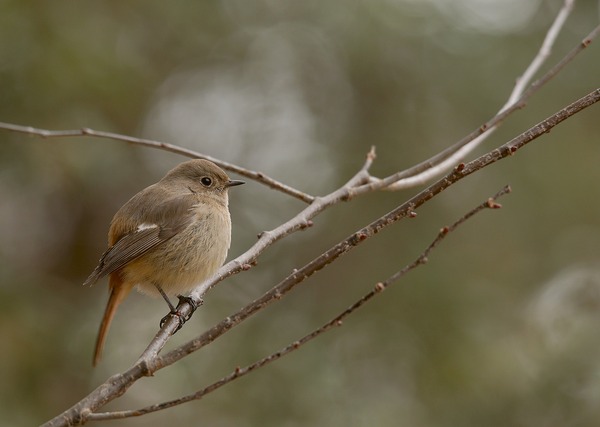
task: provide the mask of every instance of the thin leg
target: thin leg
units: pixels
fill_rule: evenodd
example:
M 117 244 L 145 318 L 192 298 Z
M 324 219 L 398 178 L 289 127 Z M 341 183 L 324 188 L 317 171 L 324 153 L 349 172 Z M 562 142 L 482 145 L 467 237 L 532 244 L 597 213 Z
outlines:
M 164 291 L 160 285 L 156 283 L 153 283 L 163 298 L 167 303 L 170 309 L 170 312 L 160 320 L 159 327 L 162 328 L 164 324 L 169 318 L 175 316 L 178 320 L 179 324 L 175 332 L 176 332 L 182 327 L 186 320 L 181 315 L 173 305 Z
M 164 291 L 160 285 L 156 283 L 154 283 L 155 286 L 168 305 L 170 309 L 171 313 L 176 313 L 176 309 L 173 305 Z

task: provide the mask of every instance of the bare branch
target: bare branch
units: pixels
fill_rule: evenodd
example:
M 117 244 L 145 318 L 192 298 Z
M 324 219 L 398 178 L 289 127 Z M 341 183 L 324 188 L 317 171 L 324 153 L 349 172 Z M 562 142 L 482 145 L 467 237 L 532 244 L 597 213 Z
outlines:
M 561 9 L 555 18 L 553 23 L 547 32 L 543 42 L 537 54 L 532 61 L 523 74 L 517 79 L 516 84 L 506 104 L 501 108 L 500 112 L 521 101 L 521 98 L 525 91 L 526 87 L 540 69 L 544 62 L 550 55 L 554 44 L 563 26 L 571 12 L 575 2 L 574 0 L 565 0 Z
M 467 175 L 479 170 L 484 167 L 513 154 L 527 144 L 545 133 L 548 133 L 554 127 L 563 121 L 577 113 L 594 104 L 600 100 L 600 88 L 598 88 L 559 111 L 515 138 L 496 149 L 464 165 L 462 173 Z
M 549 29 L 537 54 L 522 75 L 518 79 L 506 103 L 495 116 L 480 126 L 458 142 L 428 159 L 409 168 L 384 178 L 369 177 L 369 182 L 353 190 L 349 198 L 376 190 L 396 191 L 421 185 L 444 172 L 457 163 L 489 137 L 505 119 L 517 110 L 524 107 L 528 99 L 555 76 L 596 38 L 600 31 L 600 25 L 595 28 L 574 48 L 542 77 L 530 85 L 529 89 L 524 89 L 549 56 L 554 43 L 573 7 L 574 0 L 565 0 L 553 23 Z M 0 122 L 0 129 L 29 134 L 46 138 L 86 136 L 117 140 L 152 148 L 160 149 L 193 158 L 202 158 L 212 161 L 227 170 L 257 181 L 269 187 L 310 204 L 315 197 L 273 179 L 261 172 L 249 170 L 207 155 L 172 144 L 86 128 L 71 130 L 49 130 Z
M 513 154 L 525 145 L 542 135 L 567 118 L 600 100 L 600 88 L 596 90 L 556 113 L 507 143 L 466 164 L 460 164 L 454 170 L 389 213 L 356 232 L 290 275 L 260 298 L 233 315 L 228 317 L 205 333 L 168 353 L 153 360 L 148 368 L 153 372 L 171 364 L 211 342 L 253 314 L 281 297 L 298 284 L 332 262 L 384 228 L 403 218 L 413 216 L 416 209 L 453 184 L 465 177 L 495 162 Z M 216 275 L 220 276 L 230 276 L 228 270 L 238 263 L 256 259 L 262 250 L 256 245 L 235 260 L 222 267 Z M 310 209 L 312 205 L 304 210 Z
M 257 242 L 243 254 L 221 267 L 213 277 L 200 284 L 190 295 L 197 303 L 201 302 L 204 294 L 219 282 L 230 276 L 250 268 L 255 264 L 258 257 L 269 247 L 286 236 L 296 231 L 304 229 L 313 225 L 312 219 L 321 212 L 332 205 L 348 199 L 351 189 L 367 181 L 369 177 L 369 169 L 375 158 L 375 148 L 371 147 L 362 168 L 344 185 L 337 190 L 325 196 L 317 198 L 307 207 L 294 217 L 273 230 L 262 232 Z M 178 329 L 178 321 L 174 318 L 169 318 L 139 359 L 148 362 L 155 358 L 171 336 Z M 183 304 L 178 309 L 184 317 L 191 313 L 191 305 Z M 157 368 L 150 368 L 151 372 Z
M 465 165 L 458 167 L 448 175 L 390 213 L 347 238 L 302 268 L 296 271 L 275 287 L 260 298 L 237 313 L 227 318 L 201 336 L 152 361 L 149 370 L 153 372 L 171 364 L 188 354 L 208 344 L 253 314 L 281 297 L 296 285 L 333 261 L 388 225 L 404 217 L 409 216 L 418 207 L 456 181 L 498 160 L 514 153 L 520 148 L 549 130 L 568 117 L 596 102 L 600 97 L 600 90 L 597 90 L 562 110 L 501 147 Z M 222 268 L 227 269 L 227 265 Z
M 88 136 L 127 142 L 131 144 L 152 148 L 159 149 L 192 158 L 201 158 L 211 161 L 224 169 L 254 180 L 271 188 L 289 195 L 310 204 L 314 197 L 273 179 L 261 172 L 249 170 L 236 165 L 193 150 L 187 149 L 176 145 L 144 138 L 138 138 L 125 135 L 85 128 L 72 130 L 57 130 L 53 131 L 29 126 L 24 126 L 0 122 L 0 129 L 48 138 Z
M 525 87 L 547 58 L 557 37 L 573 7 L 574 0 L 566 0 L 549 29 L 537 54 L 525 71 L 519 78 L 505 105 L 500 109 L 499 113 L 458 142 L 428 159 L 407 169 L 381 179 L 371 176 L 368 183 L 352 192 L 350 197 L 381 189 L 392 191 L 418 186 L 443 173 L 462 159 L 492 134 L 505 118 L 524 106 L 527 100 L 538 90 L 555 76 L 572 60 L 595 39 L 600 31 L 600 25 L 589 34 L 558 63 L 542 77 L 536 81 L 525 92 Z M 0 129 L 48 138 L 86 136 L 122 141 L 137 145 L 163 150 L 193 158 L 202 158 L 212 161 L 227 170 L 254 180 L 310 204 L 315 197 L 273 179 L 260 172 L 249 170 L 207 155 L 172 144 L 86 128 L 70 130 L 49 130 L 0 122 Z
M 379 189 L 394 191 L 414 187 L 425 183 L 434 177 L 438 176 L 458 162 L 490 136 L 507 117 L 519 109 L 524 107 L 528 99 L 553 78 L 594 40 L 600 32 L 600 24 L 591 32 L 564 57 L 539 79 L 532 83 L 528 89 L 524 91 L 526 85 L 548 57 L 559 31 L 571 10 L 573 1 L 566 0 L 564 5 L 547 34 L 540 50 L 521 77 L 517 79 L 517 83 L 510 96 L 508 101 L 495 116 L 473 131 L 461 140 L 430 158 L 410 168 L 391 175 L 382 179 L 372 177 L 369 183 L 360 188 L 355 189 L 354 196 Z
M 119 411 L 90 414 L 89 420 L 102 420 L 119 419 L 139 416 L 169 408 L 200 399 L 219 388 L 247 374 L 273 362 L 296 350 L 310 341 L 337 326 L 341 326 L 344 319 L 363 306 L 370 300 L 410 271 L 426 263 L 431 252 L 451 233 L 470 218 L 485 209 L 496 209 L 501 207 L 495 200 L 511 191 L 510 186 L 506 186 L 497 193 L 465 214 L 451 225 L 442 227 L 436 237 L 424 251 L 411 263 L 387 279 L 376 284 L 374 288 L 332 319 L 303 337 L 278 351 L 255 362 L 243 368 L 237 368 L 228 375 L 197 392 L 169 401 L 135 410 Z
M 364 165 L 345 185 L 323 197 L 309 195 L 256 172 L 175 145 L 89 129 L 53 131 L 4 123 L 0 123 L 1 129 L 49 138 L 83 136 L 117 140 L 171 152 L 194 158 L 206 158 L 228 170 L 257 181 L 309 204 L 297 215 L 275 229 L 261 233 L 256 243 L 243 254 L 222 267 L 213 278 L 208 280 L 192 293 L 191 297 L 199 302 L 205 293 L 223 279 L 252 267 L 260 255 L 273 244 L 292 233 L 311 226 L 313 218 L 332 205 L 370 191 L 382 189 L 396 189 L 421 183 L 420 179 L 441 173 L 442 169 L 457 164 L 457 155 L 464 156 L 479 143 L 478 138 L 485 137 L 509 115 L 523 106 L 532 95 L 551 79 L 599 34 L 600 26 L 595 29 L 583 41 L 542 77 L 525 89 L 528 83 L 547 57 L 554 42 L 571 9 L 573 0 L 566 0 L 548 33 L 540 50 L 528 68 L 519 79 L 507 103 L 497 115 L 459 142 L 426 161 L 406 170 L 382 179 L 371 177 L 369 170 L 375 158 L 374 148 L 368 153 Z M 174 319 L 168 320 L 135 364 L 125 372 L 113 376 L 72 407 L 46 424 L 50 426 L 83 424 L 89 420 L 112 416 L 95 412 L 101 407 L 125 393 L 138 379 L 148 376 L 208 344 L 258 311 L 277 300 L 306 279 L 384 228 L 406 217 L 414 217 L 416 209 L 461 179 L 495 162 L 513 154 L 519 149 L 571 116 L 600 100 L 600 88 L 592 92 L 505 144 L 466 164 L 461 163 L 443 177 L 400 206 L 345 239 L 291 274 L 257 300 L 225 319 L 203 334 L 165 354 L 158 355 L 178 325 Z M 193 395 L 196 399 L 228 382 L 280 357 L 336 325 L 345 317 L 369 300 L 372 296 L 363 301 L 364 297 L 325 325 L 279 352 L 235 372 Z M 383 282 L 377 284 L 371 293 L 376 294 L 410 270 L 425 262 L 429 253 L 444 237 L 451 227 L 442 229 L 438 237 L 408 270 L 403 269 Z M 189 304 L 183 304 L 181 308 L 184 317 L 190 310 Z M 485 207 L 497 207 L 493 197 Z M 171 401 L 150 407 L 160 406 L 171 407 Z
M 172 364 L 194 351 L 213 341 L 231 328 L 274 301 L 279 299 L 292 288 L 381 230 L 403 218 L 414 216 L 416 209 L 452 185 L 465 177 L 515 153 L 524 146 L 550 130 L 563 121 L 600 100 L 600 88 L 587 95 L 556 113 L 507 143 L 466 164 L 459 164 L 451 172 L 387 214 L 348 237 L 300 269 L 293 273 L 260 298 L 198 337 L 161 356 L 153 357 L 141 357 L 139 361 L 127 371 L 113 376 L 77 404 L 44 425 L 57 426 L 83 424 L 91 417 L 93 412 L 122 394 L 141 377 L 151 375 L 158 370 Z M 315 200 L 298 215 L 271 232 L 264 233 L 256 244 L 241 256 L 225 265 L 219 270 L 213 279 L 206 282 L 204 288 L 208 289 L 224 278 L 243 270 L 242 266 L 249 265 L 270 245 L 298 228 L 309 226 L 309 219 L 340 198 L 349 197 L 349 189 L 363 183 L 368 177 L 368 169 L 374 157 L 374 151 L 371 150 L 363 167 L 347 184 L 329 195 Z M 172 322 L 167 322 L 161 333 L 172 334 L 176 325 Z M 196 299 L 200 296 L 193 292 L 192 296 Z M 163 343 L 159 343 L 155 348 L 162 348 Z

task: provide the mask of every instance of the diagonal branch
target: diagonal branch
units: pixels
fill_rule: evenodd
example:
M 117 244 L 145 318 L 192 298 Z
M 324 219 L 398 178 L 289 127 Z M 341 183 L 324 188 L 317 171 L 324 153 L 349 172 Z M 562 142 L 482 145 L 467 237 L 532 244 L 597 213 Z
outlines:
M 151 361 L 148 367 L 150 373 L 169 365 L 210 343 L 241 322 L 268 305 L 279 299 L 297 285 L 309 277 L 381 230 L 403 218 L 414 216 L 416 209 L 452 185 L 465 177 L 515 153 L 519 149 L 542 135 L 569 117 L 600 101 L 600 89 L 597 89 L 544 120 L 512 140 L 466 164 L 460 164 L 445 176 L 387 214 L 346 238 L 303 267 L 294 272 L 261 297 L 196 338 Z M 227 275 L 226 270 L 233 264 L 258 257 L 254 247 L 235 260 L 222 267 L 216 275 Z M 177 326 L 173 320 L 173 327 Z
M 539 70 L 545 61 L 550 55 L 555 42 L 562 28 L 573 8 L 575 0 L 565 0 L 563 5 L 547 32 L 543 42 L 537 54 L 522 75 L 518 78 L 514 88 L 506 104 L 501 108 L 501 112 L 513 105 L 519 103 L 523 95 L 528 84 Z M 561 68 L 566 65 L 562 64 Z M 579 50 L 579 47 L 574 48 Z
M 430 254 L 446 237 L 469 219 L 485 209 L 496 209 L 502 207 L 495 201 L 500 197 L 511 192 L 510 186 L 506 186 L 497 193 L 465 214 L 451 225 L 442 227 L 436 237 L 422 253 L 411 263 L 385 280 L 376 284 L 373 289 L 364 295 L 341 313 L 315 330 L 278 351 L 255 362 L 243 368 L 237 368 L 231 373 L 197 392 L 169 401 L 135 410 L 118 411 L 90 414 L 89 420 L 102 420 L 119 419 L 139 416 L 173 407 L 196 400 L 200 400 L 206 395 L 231 382 L 277 360 L 298 349 L 312 340 L 337 326 L 341 326 L 344 319 L 366 304 L 366 303 L 409 272 L 426 263 Z
M 256 243 L 243 254 L 221 267 L 214 277 L 200 284 L 189 296 L 199 303 L 205 293 L 218 283 L 228 277 L 250 268 L 261 254 L 272 245 L 286 236 L 294 232 L 312 226 L 312 218 L 327 208 L 345 199 L 351 189 L 367 181 L 369 176 L 369 169 L 375 159 L 375 148 L 372 146 L 361 169 L 344 185 L 337 190 L 325 196 L 316 199 L 307 207 L 294 217 L 273 230 L 263 232 Z M 139 359 L 148 362 L 157 356 L 169 338 L 179 327 L 178 322 L 175 318 L 169 318 Z M 177 309 L 185 316 L 191 313 L 191 305 L 184 304 Z M 148 368 L 152 371 L 157 368 Z
M 77 425 L 85 423 L 88 417 L 94 410 L 103 406 L 110 401 L 121 395 L 139 379 L 144 376 L 151 376 L 157 369 L 154 365 L 154 359 L 178 327 L 178 323 L 173 317 L 166 321 L 161 329 L 134 365 L 126 372 L 112 376 L 106 382 L 95 389 L 86 397 L 60 415 L 49 421 L 45 426 Z M 295 231 L 303 229 L 312 225 L 311 218 L 333 204 L 345 199 L 349 188 L 359 185 L 368 180 L 369 175 L 368 171 L 376 156 L 372 146 L 361 169 L 342 187 L 326 196 L 317 198 L 299 214 L 284 224 L 271 231 L 262 233 L 258 241 L 244 254 L 221 267 L 212 280 L 207 281 L 200 285 L 204 292 L 225 278 L 247 269 L 263 251 L 282 238 Z M 192 308 L 188 303 L 177 308 L 185 318 L 190 312 Z M 202 298 L 197 294 L 198 289 L 190 295 L 198 301 Z
M 525 145 L 551 130 L 556 125 L 600 100 L 600 88 L 588 94 L 507 143 L 466 164 L 459 164 L 447 175 L 392 211 L 342 241 L 287 278 L 261 298 L 247 306 L 235 315 L 229 317 L 206 333 L 166 354 L 155 358 L 143 358 L 124 373 L 114 375 L 79 402 L 44 425 L 49 426 L 59 426 L 84 424 L 97 409 L 121 395 L 139 379 L 173 363 L 210 342 L 266 305 L 280 298 L 283 294 L 308 277 L 383 229 L 403 218 L 413 216 L 416 209 L 461 179 L 515 153 Z M 293 230 L 310 224 L 305 214 L 310 213 L 315 214 L 324 209 L 324 205 L 334 193 L 339 198 L 349 197 L 349 186 L 361 185 L 368 177 L 368 169 L 374 157 L 374 152 L 370 151 L 364 166 L 345 186 L 322 198 L 317 198 L 302 212 L 287 223 Z M 273 232 L 263 234 L 258 243 L 244 254 L 221 268 L 213 279 L 207 283 L 207 290 L 221 279 L 243 270 L 242 266 L 253 260 L 268 247 L 270 239 L 275 241 L 283 237 Z M 167 323 L 164 329 L 171 328 L 169 334 L 173 332 L 176 325 Z M 278 229 L 278 233 L 289 233 L 290 229 Z

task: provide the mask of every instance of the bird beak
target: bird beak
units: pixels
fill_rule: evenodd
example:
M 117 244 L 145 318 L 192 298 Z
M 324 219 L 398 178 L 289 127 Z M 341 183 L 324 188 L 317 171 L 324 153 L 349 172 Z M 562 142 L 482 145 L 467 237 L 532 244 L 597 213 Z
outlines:
M 246 183 L 245 182 L 240 180 L 229 180 L 226 184 L 227 189 L 229 187 L 241 185 Z

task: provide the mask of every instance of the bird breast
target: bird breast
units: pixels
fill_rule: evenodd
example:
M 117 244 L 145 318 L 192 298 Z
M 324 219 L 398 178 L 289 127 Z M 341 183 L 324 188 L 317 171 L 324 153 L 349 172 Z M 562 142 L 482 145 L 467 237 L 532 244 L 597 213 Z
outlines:
M 194 218 L 189 225 L 169 240 L 158 246 L 123 268 L 123 272 L 130 283 L 136 283 L 138 290 L 144 293 L 155 296 L 159 295 L 155 285 L 157 284 L 169 295 L 185 294 L 215 273 L 225 260 L 231 242 L 231 222 L 228 209 L 220 205 L 200 203 L 193 208 Z

